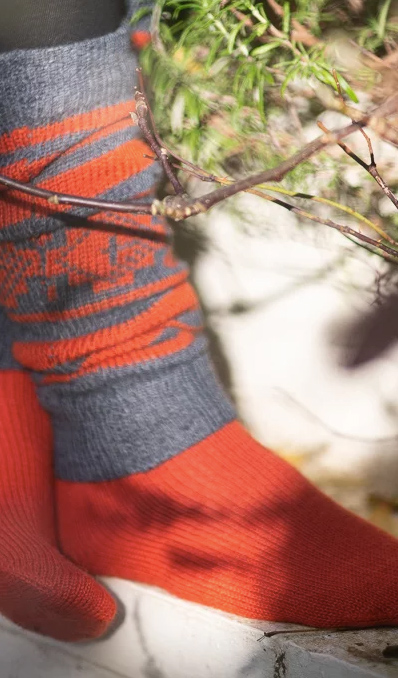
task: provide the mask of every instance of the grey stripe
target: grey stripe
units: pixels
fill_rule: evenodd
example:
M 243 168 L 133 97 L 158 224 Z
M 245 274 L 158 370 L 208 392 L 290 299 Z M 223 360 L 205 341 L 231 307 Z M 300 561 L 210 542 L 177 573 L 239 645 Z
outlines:
M 217 380 L 203 348 L 195 354 L 183 352 L 174 357 L 174 364 L 166 358 L 145 369 L 140 369 L 123 375 L 123 370 L 118 370 L 118 380 L 107 377 L 99 387 L 97 373 L 96 388 L 69 396 L 59 388 L 56 398 L 54 388 L 46 398 L 43 387 L 39 389 L 42 401 L 51 412 L 55 435 L 55 469 L 57 478 L 79 482 L 92 482 L 116 479 L 138 472 L 149 470 L 207 437 L 235 418 L 234 408 L 227 400 Z
M 5 167 L 16 162 L 23 160 L 30 162 L 55 154 L 64 152 L 70 147 L 80 142 L 97 130 L 97 127 L 95 130 L 66 135 L 57 137 L 48 141 L 24 146 L 8 153 L 2 153 L 0 157 L 0 167 Z
M 119 306 L 103 310 L 96 314 L 92 313 L 87 317 L 78 318 L 67 320 L 57 320 L 56 324 L 52 321 L 35 323 L 30 322 L 26 323 L 19 323 L 15 320 L 15 341 L 24 342 L 29 342 L 41 340 L 48 341 L 55 341 L 61 339 L 77 338 L 105 328 L 110 328 L 132 319 L 147 309 L 165 293 L 163 292 L 148 299 L 136 300 L 128 304 L 121 302 Z
M 8 319 L 3 309 L 0 307 L 0 370 L 14 369 L 20 368 L 13 357 L 11 349 L 12 347 L 12 330 L 13 328 L 11 323 Z
M 73 169 L 97 158 L 119 147 L 123 144 L 139 136 L 139 128 L 131 124 L 131 126 L 113 133 L 111 133 L 107 136 L 96 140 L 87 145 L 82 146 L 68 152 L 67 155 L 62 154 L 60 158 L 54 159 L 46 168 L 41 171 L 39 176 L 34 179 L 40 186 L 40 182 L 61 174 L 66 171 Z M 59 182 L 62 184 L 62 175 Z
M 138 61 L 130 46 L 129 36 L 130 32 L 129 18 L 141 4 L 136 0 L 128 0 L 128 16 L 116 32 L 97 38 L 72 44 L 41 49 L 18 50 L 0 54 L 0 133 L 8 132 L 13 129 L 24 126 L 36 127 L 58 121 L 75 114 L 128 100 L 133 96 L 135 69 Z

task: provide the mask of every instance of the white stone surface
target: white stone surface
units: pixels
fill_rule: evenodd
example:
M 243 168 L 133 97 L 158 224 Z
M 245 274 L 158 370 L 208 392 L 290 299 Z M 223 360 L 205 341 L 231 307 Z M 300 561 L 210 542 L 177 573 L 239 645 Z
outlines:
M 251 622 L 182 601 L 158 590 L 115 579 L 105 581 L 124 602 L 126 613 L 123 625 L 108 640 L 84 645 L 58 643 L 21 630 L 4 620 L 0 622 L 0 678 L 348 678 L 393 678 L 398 672 L 398 660 L 384 658 L 382 654 L 388 643 L 390 647 L 398 644 L 398 630 L 350 632 L 316 632 L 292 625 Z

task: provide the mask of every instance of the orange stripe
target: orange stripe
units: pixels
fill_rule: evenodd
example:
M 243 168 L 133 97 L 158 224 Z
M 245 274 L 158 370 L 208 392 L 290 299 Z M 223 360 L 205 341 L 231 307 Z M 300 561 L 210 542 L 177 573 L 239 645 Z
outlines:
M 16 359 L 27 368 L 42 371 L 52 369 L 57 365 L 79 358 L 85 355 L 89 356 L 95 351 L 106 349 L 112 345 L 117 346 L 140 335 L 157 329 L 167 321 L 182 312 L 197 307 L 197 302 L 193 290 L 189 283 L 185 283 L 173 289 L 166 295 L 137 317 L 110 328 L 102 329 L 87 335 L 77 338 L 45 342 L 14 342 L 13 352 Z M 165 282 L 170 285 L 170 278 Z
M 82 377 L 102 369 L 112 369 L 140 363 L 150 360 L 155 360 L 180 351 L 188 347 L 194 341 L 195 337 L 192 332 L 182 332 L 176 337 L 165 341 L 155 346 L 146 348 L 132 353 L 132 348 L 130 342 L 126 342 L 123 354 L 101 360 L 93 366 L 86 368 L 85 363 L 73 374 L 65 375 L 52 375 L 46 376 L 43 380 L 42 384 L 61 383 L 67 383 L 77 378 Z
M 84 113 L 74 115 L 61 121 L 40 127 L 32 128 L 25 126 L 14 130 L 10 133 L 3 134 L 0 138 L 0 149 L 2 153 L 11 152 L 19 148 L 55 139 L 61 136 L 88 131 L 94 128 L 98 128 L 108 124 L 112 119 L 116 119 L 126 115 L 135 110 L 135 104 L 134 100 L 130 100 L 114 105 L 100 108 Z
M 77 167 L 65 171 L 41 183 L 40 186 L 49 190 L 81 195 L 83 190 L 84 195 L 95 196 L 124 181 L 153 164 L 151 159 L 142 157 L 148 150 L 147 145 L 140 139 L 132 139 L 122 144 L 116 148 L 96 158 L 92 159 Z
M 57 159 L 75 151 L 75 150 L 89 145 L 93 142 L 129 127 L 132 124 L 130 119 L 118 120 L 110 126 L 99 130 L 83 140 L 73 145 L 64 151 L 56 153 L 52 153 L 38 160 L 30 162 L 25 159 L 6 166 L 2 170 L 4 175 L 23 181 L 28 182 L 35 178 L 45 169 L 48 164 Z M 0 204 L 0 227 L 17 223 L 25 219 L 30 217 L 31 212 L 30 205 L 37 206 L 43 208 L 45 214 L 58 211 L 67 211 L 71 206 L 62 206 L 52 207 L 47 201 L 38 199 L 19 193 L 8 191 L 4 197 L 6 201 Z M 18 202 L 7 202 L 7 196 L 18 197 Z M 136 199 L 139 200 L 141 196 L 136 195 Z
M 46 167 L 49 164 L 58 158 L 64 157 L 73 152 L 103 138 L 127 128 L 133 126 L 130 116 L 122 120 L 118 120 L 104 128 L 94 132 L 82 140 L 75 143 L 66 149 L 56 152 L 52 152 L 47 155 L 29 162 L 27 159 L 20 160 L 16 162 L 6 165 L 1 169 L 1 173 L 5 175 L 21 181 L 27 181 L 37 177 Z
M 166 328 L 173 327 L 180 330 L 179 335 L 188 335 L 193 337 L 202 328 L 196 327 L 191 327 L 187 324 L 179 323 L 172 320 L 162 320 L 162 327 L 150 332 L 146 332 L 115 346 L 110 347 L 100 351 L 96 351 L 85 360 L 80 369 L 84 368 L 85 373 L 92 367 L 106 367 L 114 363 L 116 359 L 121 358 L 124 360 L 127 353 L 130 354 L 133 350 L 137 356 L 139 351 L 140 356 L 145 356 L 149 353 L 155 357 L 161 357 L 163 354 L 163 347 L 168 346 L 170 342 L 177 341 L 177 336 L 163 341 L 156 345 L 152 345 L 161 335 Z M 134 362 L 140 362 L 142 358 L 134 358 Z M 127 363 L 131 362 L 130 355 Z M 159 347 L 162 348 L 159 354 Z
M 93 197 L 128 179 L 139 172 L 147 168 L 152 164 L 152 160 L 143 157 L 148 148 L 144 142 L 139 139 L 133 139 L 126 142 L 115 149 L 74 168 L 61 172 L 56 176 L 39 183 L 38 186 L 52 191 L 76 195 Z M 19 203 L 22 195 L 10 190 L 7 195 L 11 198 L 18 197 L 18 203 L 14 204 L 6 199 L 0 203 L 0 225 L 5 226 L 14 225 L 23 220 L 29 218 L 31 211 L 30 205 L 34 205 L 36 213 L 39 207 L 45 208 L 45 215 L 52 211 L 64 211 L 70 209 L 68 205 L 57 206 L 54 210 L 47 200 L 35 198 L 27 195 L 23 195 L 23 204 Z
M 2 175 L 21 181 L 28 182 L 33 180 L 39 173 L 45 169 L 48 164 L 58 157 L 58 153 L 52 153 L 47 156 L 30 162 L 26 159 L 22 159 L 5 166 L 0 169 Z

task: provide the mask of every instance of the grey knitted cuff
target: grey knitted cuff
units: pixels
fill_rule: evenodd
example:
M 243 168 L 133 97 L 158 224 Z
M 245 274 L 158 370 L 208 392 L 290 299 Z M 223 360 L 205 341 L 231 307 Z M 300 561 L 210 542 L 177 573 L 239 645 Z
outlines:
M 54 47 L 25 50 L 17 50 L 0 54 L 0 134 L 6 133 L 13 129 L 24 126 L 32 127 L 41 126 L 61 120 L 76 113 L 127 100 L 132 97 L 135 85 L 137 60 L 130 44 L 130 17 L 142 6 L 151 5 L 147 1 L 137 0 L 128 0 L 128 10 L 126 17 L 117 31 L 108 35 L 76 43 Z

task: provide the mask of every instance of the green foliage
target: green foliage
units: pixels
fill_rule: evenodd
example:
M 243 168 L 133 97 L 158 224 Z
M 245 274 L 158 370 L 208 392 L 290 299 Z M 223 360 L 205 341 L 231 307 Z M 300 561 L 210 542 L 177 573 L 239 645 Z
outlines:
M 338 3 L 327 0 L 302 0 L 279 2 L 279 13 L 271 10 L 275 3 L 256 0 L 158 0 L 160 21 L 153 28 L 158 39 L 143 51 L 141 61 L 144 72 L 150 77 L 154 115 L 162 137 L 183 155 L 211 171 L 222 170 L 234 173 L 274 164 L 287 153 L 292 153 L 302 142 L 287 113 L 298 84 L 313 87 L 320 83 L 336 90 L 336 84 L 332 72 L 335 65 L 324 38 L 327 31 L 340 30 L 343 20 L 359 44 L 369 49 L 380 49 L 398 27 L 389 20 L 390 0 L 373 3 L 373 13 L 365 9 L 359 16 L 351 14 Z M 336 69 L 340 87 L 347 99 L 358 101 L 349 74 L 340 66 Z M 280 129 L 274 120 L 285 116 L 285 129 Z M 135 15 L 133 22 L 142 17 Z M 296 26 L 302 27 L 301 35 Z
M 358 29 L 357 34 L 358 44 L 373 52 L 378 52 L 379 50 L 383 53 L 385 47 L 394 45 L 398 32 L 398 22 L 390 21 L 388 19 L 391 6 L 391 0 L 384 0 L 379 3 L 377 14 L 368 17 L 365 25 Z

